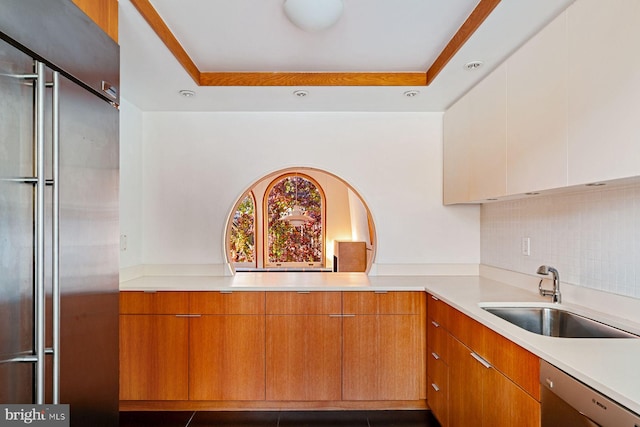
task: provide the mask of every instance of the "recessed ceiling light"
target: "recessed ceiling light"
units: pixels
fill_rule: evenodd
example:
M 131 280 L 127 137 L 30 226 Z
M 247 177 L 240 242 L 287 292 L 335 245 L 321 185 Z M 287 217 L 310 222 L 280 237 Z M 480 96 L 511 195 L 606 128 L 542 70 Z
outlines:
M 483 62 L 481 61 L 472 61 L 465 64 L 464 67 L 466 70 L 471 71 L 477 70 L 479 68 L 483 66 Z
M 294 95 L 298 97 L 305 97 L 309 95 L 309 92 L 305 90 L 297 90 L 293 92 Z
M 591 187 L 605 186 L 606 184 L 607 183 L 598 182 L 594 182 L 596 183 L 592 183 L 586 184 L 586 186 Z
M 186 98 L 190 98 L 195 96 L 195 92 L 191 90 L 180 90 L 178 93 L 182 96 Z
M 536 195 L 538 195 L 541 193 L 537 192 L 528 192 L 524 194 L 530 196 Z
M 418 96 L 420 93 L 420 91 L 416 90 L 408 90 L 403 93 L 405 97 L 409 97 L 409 98 Z

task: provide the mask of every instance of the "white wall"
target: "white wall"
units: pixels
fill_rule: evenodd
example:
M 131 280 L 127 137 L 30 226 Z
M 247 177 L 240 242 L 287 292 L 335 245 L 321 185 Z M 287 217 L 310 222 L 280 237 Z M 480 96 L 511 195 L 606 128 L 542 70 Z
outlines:
M 443 207 L 442 202 L 442 113 L 184 113 L 144 112 L 143 117 L 142 156 L 135 159 L 125 159 L 130 153 L 126 146 L 123 150 L 123 165 L 137 160 L 142 172 L 142 189 L 129 182 L 138 175 L 123 167 L 122 188 L 130 186 L 136 197 L 123 197 L 123 232 L 129 232 L 129 245 L 141 244 L 140 264 L 219 264 L 224 262 L 223 237 L 227 216 L 236 198 L 251 184 L 270 172 L 288 167 L 307 166 L 319 168 L 342 177 L 360 193 L 371 210 L 378 234 L 378 250 L 376 262 L 381 265 L 479 264 L 479 210 L 477 206 Z M 127 205 L 141 202 L 142 228 L 141 242 L 134 242 L 134 233 L 126 230 L 126 225 L 135 223 L 136 209 Z M 123 107 L 123 133 L 127 131 L 126 121 L 138 123 L 139 112 Z M 136 144 L 128 137 L 121 142 Z
M 482 205 L 482 263 L 488 265 L 533 275 L 540 264 L 554 265 L 559 271 L 561 281 L 589 288 L 640 299 L 640 183 L 617 188 L 603 187 L 578 193 L 539 196 L 528 199 Z M 521 239 L 529 236 L 531 244 L 531 256 L 524 256 L 521 252 Z
M 142 151 L 143 127 L 143 114 L 137 107 L 121 98 L 120 113 L 120 220 L 121 240 L 126 235 L 126 251 L 121 246 L 120 259 L 120 268 L 132 267 L 142 263 L 142 204 L 141 200 L 142 190 L 142 168 L 143 164 Z

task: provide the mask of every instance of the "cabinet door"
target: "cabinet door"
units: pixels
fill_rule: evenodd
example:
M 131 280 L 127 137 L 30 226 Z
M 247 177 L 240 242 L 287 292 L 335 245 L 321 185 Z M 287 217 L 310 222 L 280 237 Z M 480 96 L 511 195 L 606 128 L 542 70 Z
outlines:
M 188 319 L 171 315 L 120 315 L 120 400 L 188 400 Z
M 640 4 L 636 1 L 610 1 L 587 0 L 574 3 L 568 11 L 569 27 L 569 115 L 569 185 L 581 184 L 640 175 L 640 122 L 639 118 L 640 104 L 640 57 L 637 53 L 640 47 L 640 27 L 638 23 Z
M 455 338 L 450 337 L 449 344 L 449 426 L 451 427 L 482 426 L 483 411 L 483 373 L 484 367 L 471 356 L 471 350 Z
M 343 325 L 344 342 L 343 361 L 343 399 L 348 400 L 416 400 L 426 398 L 426 378 L 422 381 L 424 368 L 424 328 L 419 315 L 355 315 L 355 317 L 345 317 Z
M 266 400 L 306 401 L 325 400 L 341 400 L 341 340 L 342 318 L 326 315 L 266 315 Z
M 484 392 L 482 397 L 483 403 L 483 427 L 539 427 L 541 419 L 540 416 L 540 404 L 523 390 L 498 371 L 494 369 L 486 369 L 484 372 L 483 383 Z
M 203 315 L 202 317 L 190 319 L 189 343 L 189 399 L 194 400 L 265 400 L 265 317 L 261 315 Z
M 462 202 L 483 201 L 489 198 L 501 197 L 506 193 L 506 67 L 502 64 L 445 113 L 444 122 L 444 200 L 445 204 Z
M 568 105 L 567 94 L 567 53 L 566 14 L 557 18 L 510 57 L 507 63 L 508 74 L 507 85 L 507 194 L 520 194 L 528 192 L 563 187 L 567 185 L 567 122 L 566 117 Z
M 348 400 L 413 400 L 426 399 L 426 298 L 423 292 L 343 292 L 343 308 L 345 316 L 343 323 L 343 399 Z

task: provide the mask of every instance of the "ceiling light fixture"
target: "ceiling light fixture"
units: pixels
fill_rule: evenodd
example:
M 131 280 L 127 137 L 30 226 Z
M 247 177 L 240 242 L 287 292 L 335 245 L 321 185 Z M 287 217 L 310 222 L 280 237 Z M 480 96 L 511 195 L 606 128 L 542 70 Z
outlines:
M 298 97 L 302 98 L 305 97 L 309 95 L 309 92 L 305 90 L 297 90 L 292 93 L 297 97 Z
M 191 98 L 195 96 L 195 92 L 191 90 L 181 90 L 177 93 L 182 96 L 186 98 Z
M 402 94 L 406 97 L 408 97 L 410 98 L 418 96 L 420 93 L 420 91 L 416 90 L 410 90 L 406 91 Z
M 283 5 L 285 14 L 292 23 L 303 30 L 310 32 L 320 31 L 328 28 L 335 24 L 339 19 L 343 10 L 343 4 L 342 0 L 285 0 Z
M 315 222 L 315 219 L 307 215 L 303 209 L 298 203 L 298 175 L 293 176 L 295 196 L 293 207 L 288 209 L 288 213 L 284 215 L 281 219 L 289 224 L 294 227 L 302 227 L 306 224 L 309 224 Z
M 466 70 L 471 71 L 477 70 L 479 68 L 483 66 L 483 62 L 481 61 L 472 61 L 465 64 L 464 67 Z

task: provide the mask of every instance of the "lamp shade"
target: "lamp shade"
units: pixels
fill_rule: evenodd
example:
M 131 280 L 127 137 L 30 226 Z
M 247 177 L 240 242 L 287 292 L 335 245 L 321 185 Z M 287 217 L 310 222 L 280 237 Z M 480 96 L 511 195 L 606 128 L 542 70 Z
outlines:
M 343 4 L 342 0 L 285 0 L 284 5 L 284 10 L 286 15 L 291 22 L 300 28 L 306 31 L 313 32 L 323 30 L 328 28 L 335 24 L 339 19 L 343 10 Z

